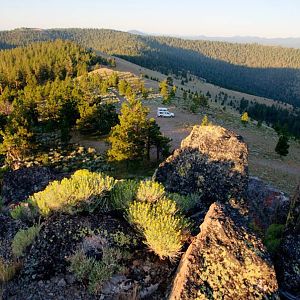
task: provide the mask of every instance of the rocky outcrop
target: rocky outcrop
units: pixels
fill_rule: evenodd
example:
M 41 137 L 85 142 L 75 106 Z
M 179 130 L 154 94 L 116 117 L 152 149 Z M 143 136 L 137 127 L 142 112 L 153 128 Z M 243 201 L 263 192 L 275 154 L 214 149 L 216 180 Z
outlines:
M 1 196 L 3 200 L 4 204 L 17 203 L 25 200 L 34 193 L 44 189 L 48 184 L 48 183 L 56 178 L 54 173 L 48 168 L 44 167 L 32 167 L 30 168 L 24 168 L 17 170 L 13 171 L 9 171 L 5 174 L 2 185 L 2 192 Z
M 276 263 L 276 269 L 279 280 L 282 293 L 287 299 L 300 299 L 300 185 L 299 185 L 293 198 L 292 197 L 286 228 L 280 248 L 278 252 Z
M 289 197 L 281 191 L 260 179 L 256 177 L 250 177 L 249 180 L 247 192 L 247 203 L 249 210 L 249 217 L 254 226 L 259 228 L 265 230 L 272 224 L 285 224 L 286 222 L 289 209 L 290 201 Z
M 245 226 L 244 219 L 239 212 L 228 205 L 213 203 L 210 208 L 203 223 L 200 227 L 201 231 L 189 247 L 180 262 L 169 299 L 171 300 L 206 299 L 261 299 L 264 297 L 269 297 L 269 299 L 278 299 L 277 289 L 278 289 L 275 272 L 270 259 L 261 241 L 250 232 Z
M 168 191 L 173 192 L 177 192 L 183 194 L 196 193 L 203 192 L 203 199 L 210 203 L 214 201 L 219 201 L 223 202 L 232 197 L 239 198 L 243 197 L 248 181 L 248 151 L 247 146 L 243 141 L 241 137 L 230 131 L 219 126 L 208 125 L 210 126 L 195 126 L 189 136 L 181 142 L 181 148 L 177 150 L 164 162 L 159 166 L 154 175 L 154 179 L 163 183 Z
M 287 223 L 287 227 L 288 231 L 289 231 L 296 234 L 300 234 L 300 184 L 299 184 L 294 195 L 294 196 L 291 201 L 288 217 Z

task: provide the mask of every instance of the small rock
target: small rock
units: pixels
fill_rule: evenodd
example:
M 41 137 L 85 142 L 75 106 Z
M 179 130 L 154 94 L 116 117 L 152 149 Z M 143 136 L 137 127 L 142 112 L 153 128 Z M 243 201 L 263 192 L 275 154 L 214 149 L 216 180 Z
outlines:
M 68 284 L 73 284 L 76 280 L 74 276 L 70 274 L 71 275 L 66 275 L 66 280 Z
M 57 284 L 59 287 L 65 287 L 67 284 L 64 278 L 63 278 L 59 280 Z

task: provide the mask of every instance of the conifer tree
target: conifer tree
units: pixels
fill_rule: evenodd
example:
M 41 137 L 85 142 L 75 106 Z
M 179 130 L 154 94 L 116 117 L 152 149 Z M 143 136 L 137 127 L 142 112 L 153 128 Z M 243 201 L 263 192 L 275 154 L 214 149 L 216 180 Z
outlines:
M 147 116 L 150 110 L 142 105 L 141 101 L 135 99 L 135 96 L 132 96 L 126 101 L 122 105 L 121 109 L 121 113 L 119 116 L 119 124 L 112 128 L 109 139 L 109 141 L 111 144 L 111 149 L 108 150 L 108 155 L 110 160 L 122 161 L 123 160 L 131 160 L 142 159 L 145 155 L 145 149 L 147 138 Z
M 30 119 L 30 113 L 28 109 L 22 100 L 18 99 L 14 102 L 14 108 L 13 113 L 9 116 L 7 125 L 5 126 L 5 130 L 0 132 L 3 138 L 3 142 L 0 146 L 0 153 L 6 155 L 6 162 L 13 168 L 17 168 L 22 161 L 27 157 L 31 150 L 35 148 L 34 140 L 34 136 L 32 130 L 33 120 Z
M 281 156 L 287 156 L 288 152 L 289 154 L 288 148 L 289 150 L 288 137 L 285 135 L 280 135 L 279 138 L 278 142 L 275 148 L 275 151 Z
M 149 161 L 150 159 L 150 150 L 153 145 L 156 149 L 156 158 L 158 162 L 161 154 L 165 158 L 168 154 L 169 156 L 170 149 L 170 145 L 171 139 L 161 134 L 160 128 L 153 117 L 148 120 L 148 126 L 147 147 L 147 157 Z

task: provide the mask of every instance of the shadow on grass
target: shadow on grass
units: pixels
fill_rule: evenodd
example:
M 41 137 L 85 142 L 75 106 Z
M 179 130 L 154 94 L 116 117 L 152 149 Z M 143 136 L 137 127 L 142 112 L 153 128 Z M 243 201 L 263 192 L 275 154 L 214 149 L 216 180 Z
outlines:
M 117 179 L 133 179 L 140 180 L 149 177 L 151 178 L 159 164 L 159 162 L 139 161 L 134 161 L 128 162 L 122 161 L 124 162 L 111 162 L 110 165 L 112 167 L 112 171 L 107 172 L 109 175 Z

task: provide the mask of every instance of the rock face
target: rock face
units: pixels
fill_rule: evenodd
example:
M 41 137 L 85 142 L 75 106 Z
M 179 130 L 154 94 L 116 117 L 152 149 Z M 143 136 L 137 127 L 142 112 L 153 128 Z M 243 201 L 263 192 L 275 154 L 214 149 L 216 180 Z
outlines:
M 23 168 L 18 170 L 12 171 L 7 172 L 4 177 L 3 181 L 2 192 L 1 196 L 3 200 L 4 204 L 15 203 L 26 200 L 30 195 L 38 191 L 43 190 L 47 186 L 49 182 L 55 179 L 55 174 L 45 167 L 33 167 L 31 168 Z
M 278 287 L 275 272 L 270 259 L 261 241 L 246 229 L 244 222 L 244 218 L 234 209 L 228 205 L 213 203 L 210 208 L 203 223 L 200 227 L 201 231 L 189 247 L 180 262 L 169 299 L 173 300 L 204 299 L 261 299 L 264 297 L 269 297 L 269 299 L 279 299 L 277 293 Z
M 296 234 L 300 234 L 300 184 L 299 184 L 296 190 L 294 197 L 292 198 L 288 216 L 287 225 L 289 231 Z
M 175 151 L 174 154 L 159 166 L 154 175 L 154 179 L 163 183 L 168 191 L 185 194 L 203 192 L 203 198 L 210 203 L 217 201 L 225 202 L 229 197 L 241 198 L 246 188 L 248 180 L 248 149 L 241 137 L 230 131 L 222 127 L 209 125 L 210 126 L 195 126 L 189 136 L 181 142 L 181 148 Z
M 286 230 L 279 250 L 278 255 L 276 262 L 276 268 L 281 290 L 283 295 L 287 297 L 287 299 L 300 299 L 300 185 L 299 185 L 294 196 L 291 201 L 290 211 L 288 217 Z
M 268 228 L 271 224 L 285 224 L 287 217 L 289 209 L 290 201 L 289 197 L 279 190 L 275 188 L 269 184 L 260 179 L 256 177 L 250 177 L 249 180 L 247 192 L 247 202 L 249 210 L 249 216 L 255 226 L 257 226 L 264 230 Z

